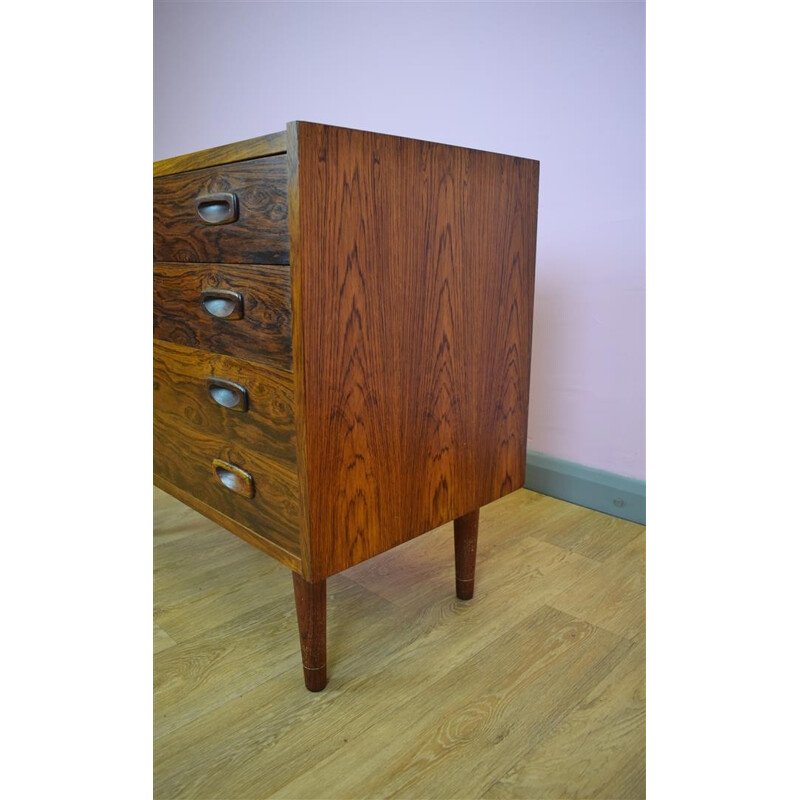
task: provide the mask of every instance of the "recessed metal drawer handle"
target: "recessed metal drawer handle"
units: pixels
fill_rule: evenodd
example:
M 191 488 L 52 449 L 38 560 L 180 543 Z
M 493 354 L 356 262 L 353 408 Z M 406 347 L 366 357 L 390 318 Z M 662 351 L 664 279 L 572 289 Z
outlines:
M 238 218 L 238 197 L 232 193 L 217 193 L 199 197 L 196 201 L 196 211 L 204 223 L 211 225 L 221 225 L 235 222 Z
M 213 401 L 219 405 L 234 411 L 247 411 L 248 407 L 248 397 L 247 390 L 240 385 L 233 382 L 218 378 L 208 378 L 206 382 L 209 394 Z
M 221 484 L 232 492 L 251 498 L 254 496 L 254 486 L 252 476 L 244 470 L 234 465 L 219 459 L 214 459 L 212 463 L 217 477 Z
M 201 301 L 206 311 L 211 315 L 220 319 L 241 319 L 243 316 L 243 298 L 241 294 L 227 290 L 209 290 L 201 292 Z

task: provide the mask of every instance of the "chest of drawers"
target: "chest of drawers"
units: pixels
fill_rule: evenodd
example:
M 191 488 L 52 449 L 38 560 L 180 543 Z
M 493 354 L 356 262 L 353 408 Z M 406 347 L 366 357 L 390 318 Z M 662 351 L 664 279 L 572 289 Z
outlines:
M 333 575 L 453 519 L 457 595 L 472 598 L 480 507 L 523 485 L 529 388 L 539 165 L 537 161 L 306 122 L 294 122 L 283 132 L 154 164 L 154 480 L 157 485 L 292 569 L 306 687 L 314 691 L 325 687 L 325 580 Z

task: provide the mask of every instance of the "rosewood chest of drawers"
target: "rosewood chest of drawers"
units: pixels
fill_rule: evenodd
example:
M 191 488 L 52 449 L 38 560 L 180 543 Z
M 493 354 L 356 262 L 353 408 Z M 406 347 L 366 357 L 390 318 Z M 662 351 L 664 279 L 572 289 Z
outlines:
M 457 595 L 467 600 L 473 593 L 479 507 L 523 486 L 529 389 L 539 166 L 538 161 L 307 122 L 294 122 L 283 132 L 155 163 L 154 168 L 154 481 L 158 486 L 292 569 L 306 687 L 314 691 L 325 687 L 325 579 L 453 519 Z

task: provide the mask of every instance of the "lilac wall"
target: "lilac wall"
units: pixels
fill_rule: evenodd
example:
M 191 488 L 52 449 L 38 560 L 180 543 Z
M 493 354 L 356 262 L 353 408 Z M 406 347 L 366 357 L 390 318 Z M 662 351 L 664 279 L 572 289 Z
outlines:
M 283 129 L 288 120 L 306 119 L 536 158 L 542 163 L 534 339 L 532 399 L 528 449 L 639 479 L 645 478 L 644 233 L 644 3 L 163 3 L 155 2 L 155 159 Z

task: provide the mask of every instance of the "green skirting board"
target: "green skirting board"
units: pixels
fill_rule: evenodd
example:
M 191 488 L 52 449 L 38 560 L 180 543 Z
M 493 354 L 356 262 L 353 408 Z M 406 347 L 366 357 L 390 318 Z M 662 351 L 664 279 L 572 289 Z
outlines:
M 528 451 L 527 456 L 525 487 L 529 489 L 579 505 L 642 524 L 646 523 L 646 483 L 643 481 L 584 466 L 540 453 Z

